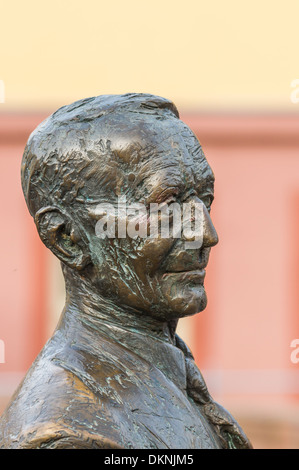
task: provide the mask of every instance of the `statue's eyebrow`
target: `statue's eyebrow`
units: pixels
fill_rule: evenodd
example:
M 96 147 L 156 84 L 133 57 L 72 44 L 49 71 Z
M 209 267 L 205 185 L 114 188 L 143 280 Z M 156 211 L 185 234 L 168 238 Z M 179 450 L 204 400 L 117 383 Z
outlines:
M 172 186 L 172 185 L 165 188 L 157 195 L 156 200 L 158 202 L 165 200 L 170 197 L 173 196 L 178 197 L 181 192 L 181 188 L 177 186 Z
M 214 200 L 214 185 L 210 183 L 208 183 L 200 186 L 197 192 L 197 193 L 199 197 L 208 196 L 208 195 L 212 197 Z

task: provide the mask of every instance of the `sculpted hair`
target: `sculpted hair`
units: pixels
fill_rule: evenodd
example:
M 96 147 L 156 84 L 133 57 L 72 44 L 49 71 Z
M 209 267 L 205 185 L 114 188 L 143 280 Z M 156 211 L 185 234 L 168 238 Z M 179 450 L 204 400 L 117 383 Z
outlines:
M 72 205 L 76 202 L 88 200 L 89 196 L 84 188 L 86 179 L 89 179 L 89 194 L 93 184 L 95 189 L 102 183 L 95 169 L 95 154 L 105 162 L 111 152 L 109 139 L 105 138 L 109 129 L 109 118 L 125 114 L 129 123 L 131 117 L 137 118 L 146 115 L 150 115 L 157 120 L 162 120 L 171 117 L 177 119 L 179 114 L 174 104 L 168 100 L 154 95 L 133 93 L 123 95 L 104 95 L 81 100 L 59 109 L 39 125 L 29 138 L 23 156 L 21 168 L 21 179 L 23 192 L 30 214 L 34 217 L 37 211 L 43 207 L 53 204 L 61 208 Z

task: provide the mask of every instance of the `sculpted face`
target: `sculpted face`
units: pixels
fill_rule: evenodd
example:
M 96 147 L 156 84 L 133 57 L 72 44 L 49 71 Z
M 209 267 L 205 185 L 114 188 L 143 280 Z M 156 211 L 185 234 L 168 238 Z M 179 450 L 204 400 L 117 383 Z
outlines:
M 118 303 L 132 308 L 141 314 L 145 312 L 160 320 L 169 320 L 197 313 L 205 308 L 207 300 L 204 285 L 205 269 L 207 265 L 211 247 L 217 243 L 218 239 L 209 214 L 213 196 L 214 175 L 207 162 L 197 139 L 188 127 L 181 120 L 170 118 L 158 121 L 150 116 L 144 116 L 135 124 L 121 123 L 115 118 L 111 118 L 106 137 L 101 139 L 101 145 L 107 147 L 111 155 L 104 163 L 100 158 L 96 166 L 97 179 L 103 183 L 96 188 L 90 183 L 86 220 L 82 223 L 88 228 L 89 247 L 93 264 L 93 283 L 98 292 Z M 143 204 L 148 210 L 151 203 L 168 204 L 175 202 L 182 206 L 183 202 L 203 203 L 203 242 L 201 248 L 185 249 L 186 236 L 163 238 L 151 238 L 148 233 L 145 238 L 118 238 L 117 230 L 114 238 L 101 239 L 96 235 L 95 224 L 100 217 L 97 211 L 98 203 L 110 203 L 117 209 L 120 196 L 125 197 L 127 205 L 135 203 Z

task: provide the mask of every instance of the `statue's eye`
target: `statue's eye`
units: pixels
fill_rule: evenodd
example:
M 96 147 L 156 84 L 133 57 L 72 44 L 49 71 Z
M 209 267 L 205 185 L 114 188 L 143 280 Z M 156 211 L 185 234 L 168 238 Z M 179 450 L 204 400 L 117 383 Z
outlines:
M 201 196 L 200 198 L 203 203 L 206 207 L 209 212 L 211 210 L 211 206 L 214 198 L 211 194 L 206 194 L 208 195 Z
M 164 202 L 167 204 L 170 204 L 176 202 L 177 200 L 177 195 L 175 194 L 172 194 L 171 196 L 170 194 Z

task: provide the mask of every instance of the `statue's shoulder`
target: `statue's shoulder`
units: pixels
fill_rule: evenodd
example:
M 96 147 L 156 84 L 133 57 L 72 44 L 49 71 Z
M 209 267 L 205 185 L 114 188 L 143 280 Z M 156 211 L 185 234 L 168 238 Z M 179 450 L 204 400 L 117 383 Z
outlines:
M 117 431 L 106 418 L 110 415 L 111 402 L 107 400 L 80 379 L 80 375 L 86 372 L 80 364 L 80 357 L 67 358 L 63 365 L 64 354 L 53 356 L 44 350 L 33 364 L 12 398 L 10 403 L 0 418 L 0 448 L 114 448 L 118 448 L 122 445 Z M 97 417 L 96 425 L 89 430 L 87 424 L 96 422 L 94 417 Z M 74 370 L 69 370 L 71 362 Z
M 75 426 L 71 428 L 65 424 L 50 421 L 43 423 L 35 423 L 25 429 L 20 430 L 19 434 L 15 435 L 11 435 L 9 439 L 3 439 L 1 443 L 0 448 L 5 449 L 119 449 L 124 448 L 117 442 L 109 437 L 93 433 Z

